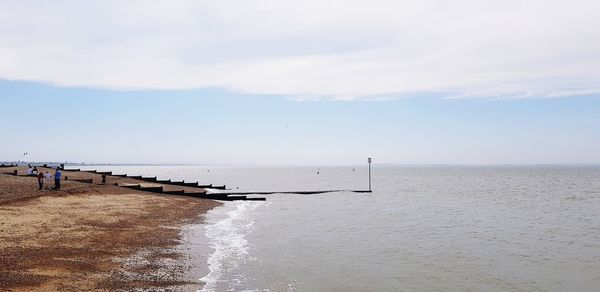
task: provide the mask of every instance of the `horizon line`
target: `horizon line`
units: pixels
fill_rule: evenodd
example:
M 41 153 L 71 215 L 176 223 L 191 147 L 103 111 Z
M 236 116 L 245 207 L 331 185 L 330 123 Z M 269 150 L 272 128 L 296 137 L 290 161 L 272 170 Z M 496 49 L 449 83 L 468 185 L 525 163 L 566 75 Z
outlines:
M 67 162 L 45 161 L 0 161 L 0 164 L 57 164 L 65 164 L 65 166 L 81 166 L 85 165 L 92 166 L 234 166 L 245 167 L 250 166 L 297 167 L 310 167 L 314 166 L 329 167 L 356 166 L 362 166 L 368 163 L 356 163 L 308 164 L 299 164 L 291 163 L 287 164 L 265 163 L 134 163 L 120 162 L 114 163 L 92 162 Z M 584 163 L 372 163 L 373 165 L 382 166 L 438 166 L 477 166 L 481 167 L 516 166 L 600 166 L 600 162 L 589 162 Z

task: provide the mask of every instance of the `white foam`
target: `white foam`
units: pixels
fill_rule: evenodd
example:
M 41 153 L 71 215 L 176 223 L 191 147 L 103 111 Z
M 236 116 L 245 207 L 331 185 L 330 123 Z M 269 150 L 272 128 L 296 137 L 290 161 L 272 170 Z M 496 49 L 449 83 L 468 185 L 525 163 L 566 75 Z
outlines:
M 248 242 L 245 238 L 254 222 L 252 218 L 252 211 L 266 202 L 248 201 L 234 201 L 235 209 L 227 213 L 226 218 L 205 227 L 206 235 L 214 251 L 207 261 L 209 268 L 209 273 L 200 280 L 206 284 L 201 291 L 215 291 L 220 283 L 226 284 L 227 279 L 222 279 L 225 272 L 236 269 L 241 262 L 245 261 L 248 254 Z M 230 279 L 232 281 L 241 280 L 243 279 Z

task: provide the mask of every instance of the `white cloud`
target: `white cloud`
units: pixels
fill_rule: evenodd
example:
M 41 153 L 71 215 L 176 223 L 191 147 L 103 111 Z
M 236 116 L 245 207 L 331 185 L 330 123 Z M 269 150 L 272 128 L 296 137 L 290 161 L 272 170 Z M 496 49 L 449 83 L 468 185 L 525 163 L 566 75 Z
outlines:
M 47 82 L 63 86 L 89 86 L 119 89 L 181 89 L 208 87 L 222 87 L 236 92 L 278 94 L 301 100 L 327 99 L 340 100 L 363 98 L 384 99 L 422 93 L 441 93 L 453 98 L 538 98 L 600 93 L 600 2 L 595 0 L 545 1 L 538 0 L 478 1 L 461 0 L 449 1 L 330 1 L 236 1 L 4 1 L 0 3 L 0 78 Z

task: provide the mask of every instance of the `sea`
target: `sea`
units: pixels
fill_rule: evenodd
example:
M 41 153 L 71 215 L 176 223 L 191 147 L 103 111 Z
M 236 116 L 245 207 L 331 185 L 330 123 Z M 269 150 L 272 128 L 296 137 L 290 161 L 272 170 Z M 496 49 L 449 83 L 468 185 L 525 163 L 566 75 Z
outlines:
M 600 166 L 380 166 L 372 164 L 372 193 L 356 193 L 351 190 L 368 190 L 368 166 L 327 167 L 323 166 L 289 167 L 213 166 L 105 166 L 96 168 L 131 174 L 226 185 L 230 192 L 346 190 L 337 192 L 310 195 L 290 194 L 254 195 L 258 197 L 267 197 L 267 201 L 232 201 L 207 213 L 206 222 L 199 227 L 211 253 L 205 258 L 208 272 L 197 277 L 206 284 L 197 291 L 600 291 Z

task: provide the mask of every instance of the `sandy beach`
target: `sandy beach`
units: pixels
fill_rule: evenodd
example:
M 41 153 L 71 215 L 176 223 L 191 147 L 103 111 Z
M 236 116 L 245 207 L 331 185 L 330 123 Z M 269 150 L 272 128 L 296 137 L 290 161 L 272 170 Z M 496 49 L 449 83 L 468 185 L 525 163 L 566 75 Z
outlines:
M 136 182 L 132 179 L 109 177 L 108 185 L 100 185 L 100 175 L 64 171 L 63 177 L 78 178 L 94 178 L 94 184 L 65 180 L 61 191 L 55 191 L 48 188 L 53 182 L 46 182 L 45 190 L 37 190 L 37 178 L 10 175 L 16 168 L 1 168 L 0 173 L 0 256 L 0 286 L 2 290 L 19 291 L 80 290 L 104 289 L 109 290 L 166 289 L 193 291 L 201 287 L 199 271 L 206 270 L 203 263 L 191 263 L 178 247 L 182 242 L 182 228 L 187 224 L 202 222 L 204 213 L 221 203 L 209 200 L 168 195 L 158 195 L 114 186 L 113 178 L 122 182 Z M 22 166 L 18 172 L 24 173 Z

